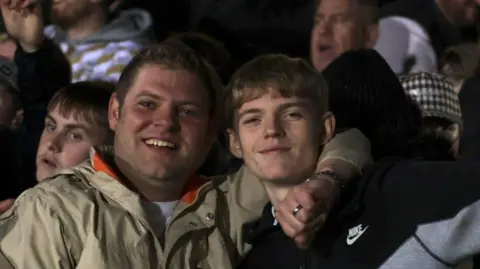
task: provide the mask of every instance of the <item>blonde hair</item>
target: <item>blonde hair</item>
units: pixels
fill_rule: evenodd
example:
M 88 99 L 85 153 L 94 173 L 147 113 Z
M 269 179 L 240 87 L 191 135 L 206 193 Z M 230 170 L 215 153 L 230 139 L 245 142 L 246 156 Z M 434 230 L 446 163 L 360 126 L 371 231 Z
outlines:
M 283 97 L 298 97 L 307 99 L 314 103 L 320 117 L 328 111 L 328 88 L 325 80 L 321 74 L 304 60 L 299 58 L 293 58 L 280 54 L 269 55 L 261 56 L 247 63 L 236 71 L 226 89 L 225 102 L 225 112 L 227 127 L 234 129 L 236 120 L 236 111 L 245 103 L 258 98 L 271 91 Z

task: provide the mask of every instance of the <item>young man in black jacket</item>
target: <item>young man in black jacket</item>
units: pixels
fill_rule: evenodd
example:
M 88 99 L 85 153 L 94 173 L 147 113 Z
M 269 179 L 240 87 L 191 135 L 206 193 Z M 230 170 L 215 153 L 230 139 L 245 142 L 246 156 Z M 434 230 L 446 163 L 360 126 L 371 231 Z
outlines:
M 275 217 L 275 205 L 289 188 L 301 183 L 310 170 L 321 146 L 312 137 L 322 137 L 327 140 L 333 129 L 333 117 L 328 111 L 328 95 L 321 75 L 310 70 L 304 62 L 282 56 L 265 56 L 246 65 L 237 71 L 228 88 L 229 96 L 226 103 L 233 113 L 229 115 L 231 150 L 240 157 L 255 175 L 262 179 L 272 202 L 265 207 L 262 217 L 245 228 L 246 240 L 254 246 L 238 268 L 323 268 L 427 268 L 442 269 L 451 268 L 480 251 L 480 235 L 477 228 L 480 224 L 480 163 L 456 162 L 424 162 L 399 158 L 384 159 L 365 170 L 362 180 L 357 184 L 346 187 L 338 205 L 334 207 L 325 226 L 316 236 L 310 248 L 301 250 L 284 234 Z M 292 218 L 301 218 L 302 207 L 292 213 Z M 335 181 L 335 174 L 330 178 Z

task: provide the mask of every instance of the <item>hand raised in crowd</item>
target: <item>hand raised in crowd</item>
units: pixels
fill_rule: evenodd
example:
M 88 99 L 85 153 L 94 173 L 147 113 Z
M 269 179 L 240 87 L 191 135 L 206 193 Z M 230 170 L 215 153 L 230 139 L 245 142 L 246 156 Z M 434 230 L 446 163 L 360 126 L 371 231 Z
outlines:
M 0 0 L 0 4 L 6 29 L 11 38 L 16 39 L 26 52 L 33 52 L 37 50 L 44 40 L 44 34 L 43 30 L 44 26 L 44 21 L 41 6 L 36 0 Z
M 13 204 L 14 203 L 14 199 L 9 199 L 1 201 L 0 202 L 0 214 L 2 214 L 9 209 L 10 209 L 10 208 Z

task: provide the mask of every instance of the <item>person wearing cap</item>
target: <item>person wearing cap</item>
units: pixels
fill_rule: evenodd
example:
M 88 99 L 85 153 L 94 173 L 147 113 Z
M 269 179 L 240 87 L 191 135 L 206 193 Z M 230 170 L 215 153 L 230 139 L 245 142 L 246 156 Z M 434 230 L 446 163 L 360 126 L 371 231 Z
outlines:
M 454 87 L 447 77 L 436 73 L 430 73 L 422 72 L 420 73 L 413 73 L 401 76 L 399 78 L 406 92 L 420 108 L 422 112 L 425 139 L 437 139 L 446 142 L 448 146 L 448 150 L 454 157 L 458 155 L 459 138 L 461 134 L 462 120 L 462 116 L 458 94 L 454 91 Z

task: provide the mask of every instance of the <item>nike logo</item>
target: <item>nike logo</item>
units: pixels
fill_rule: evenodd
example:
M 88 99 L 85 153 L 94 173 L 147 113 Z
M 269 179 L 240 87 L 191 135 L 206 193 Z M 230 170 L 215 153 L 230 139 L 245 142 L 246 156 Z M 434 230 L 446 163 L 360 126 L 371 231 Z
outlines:
M 354 227 L 350 229 L 346 240 L 347 245 L 351 245 L 355 243 L 366 231 L 369 227 L 370 226 L 363 227 L 363 225 L 361 224 L 359 225 Z

